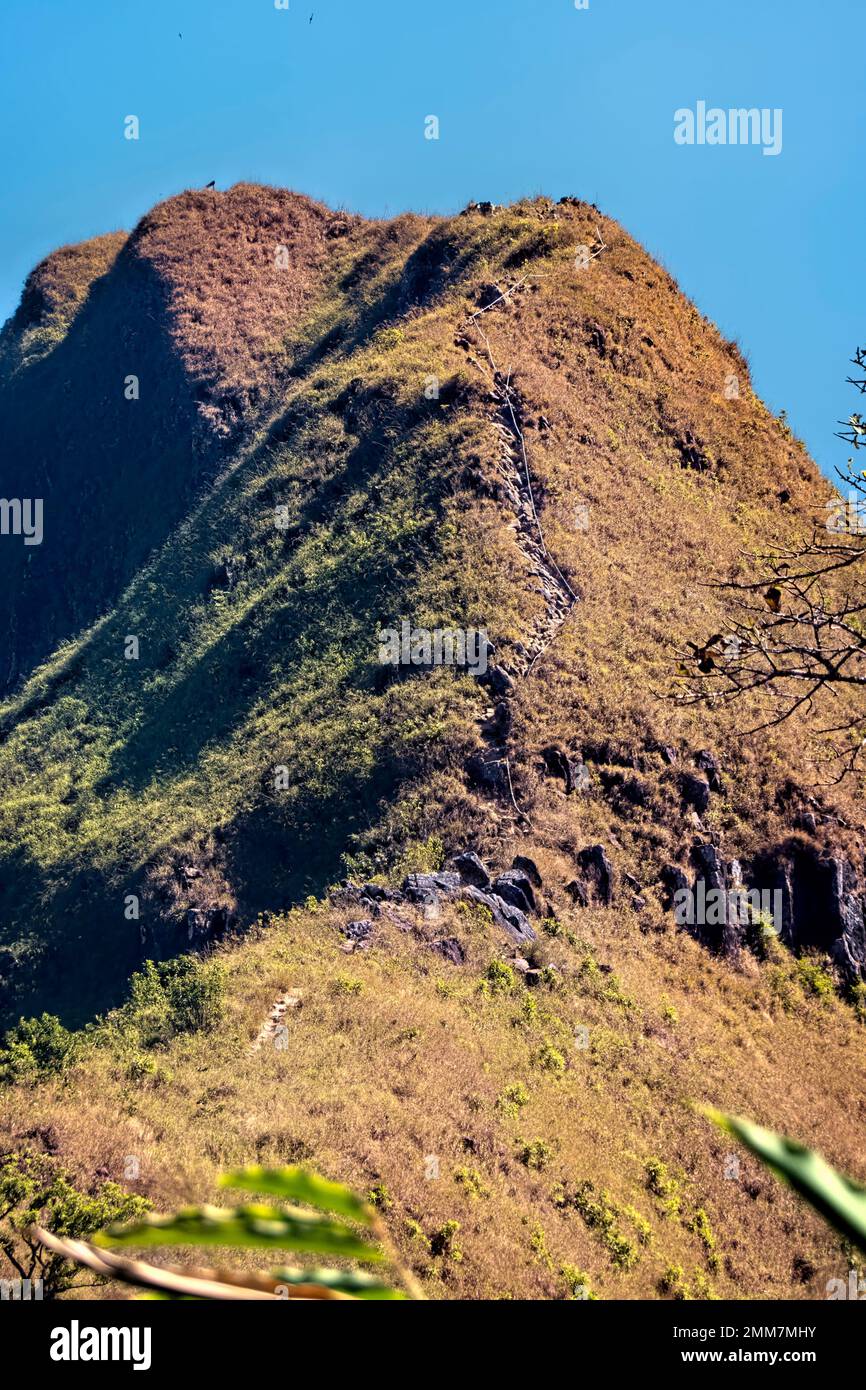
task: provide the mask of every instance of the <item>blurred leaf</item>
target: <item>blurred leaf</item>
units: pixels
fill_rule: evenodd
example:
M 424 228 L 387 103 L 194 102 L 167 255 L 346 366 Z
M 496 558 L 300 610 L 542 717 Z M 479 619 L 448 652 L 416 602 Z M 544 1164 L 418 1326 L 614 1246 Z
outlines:
M 277 1285 L 315 1284 L 327 1289 L 348 1294 L 357 1299 L 366 1300 L 404 1300 L 407 1295 L 380 1282 L 362 1271 L 319 1268 L 308 1269 L 283 1267 L 269 1271 Z
M 375 1213 L 370 1206 L 345 1185 L 329 1181 L 306 1169 L 294 1166 L 271 1169 L 251 1165 L 242 1168 L 230 1170 L 220 1176 L 220 1186 L 251 1191 L 305 1204 L 325 1212 L 332 1212 L 369 1227 L 375 1223 Z
M 174 1214 L 150 1216 L 125 1226 L 113 1226 L 93 1236 L 96 1246 L 139 1247 L 198 1244 L 292 1250 L 373 1261 L 383 1260 L 383 1254 L 377 1247 L 362 1239 L 349 1227 L 316 1214 L 295 1209 L 285 1210 L 260 1204 L 226 1209 L 209 1206 L 183 1208 Z
M 866 1188 L 833 1169 L 819 1153 L 774 1132 L 738 1117 L 730 1116 L 708 1107 L 704 1112 L 720 1127 L 738 1139 L 779 1177 L 792 1187 L 844 1235 L 861 1249 L 866 1250 Z

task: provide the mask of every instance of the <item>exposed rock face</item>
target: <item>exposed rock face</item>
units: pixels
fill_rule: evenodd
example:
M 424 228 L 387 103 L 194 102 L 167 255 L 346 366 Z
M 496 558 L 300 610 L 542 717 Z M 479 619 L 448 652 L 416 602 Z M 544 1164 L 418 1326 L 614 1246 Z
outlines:
M 586 886 L 578 880 L 573 880 L 566 885 L 566 890 L 571 896 L 573 902 L 576 906 L 585 907 L 589 906 L 589 895 Z
M 486 908 L 495 922 L 517 944 L 534 941 L 537 935 L 528 919 L 528 913 L 538 911 L 529 874 L 518 868 L 507 869 L 493 884 L 483 863 L 474 851 L 462 851 L 453 861 L 456 871 L 441 871 L 429 874 L 410 874 L 403 882 L 401 895 L 408 901 L 425 908 L 437 905 L 442 897 L 460 896 Z M 433 943 L 431 948 L 444 951 L 448 959 L 458 964 L 454 950 Z
M 189 908 L 184 915 L 184 925 L 186 929 L 188 941 L 195 945 L 200 945 L 212 939 L 222 937 L 234 921 L 234 917 L 223 907 L 205 909 Z
M 349 922 L 342 927 L 342 933 L 349 941 L 354 942 L 356 946 L 367 945 L 371 939 L 374 929 L 373 921 L 366 919 L 360 919 Z
M 558 745 L 548 745 L 541 753 L 546 770 L 550 776 L 559 777 L 564 780 L 567 795 L 577 792 L 584 792 L 588 790 L 591 781 L 589 770 L 583 762 L 573 759 Z
M 665 908 L 669 910 L 673 908 L 676 894 L 688 889 L 689 885 L 686 873 L 680 866 L 673 864 L 664 864 L 660 872 L 660 878 L 664 891 L 663 904 Z
M 473 755 L 467 760 L 466 769 L 470 784 L 496 795 L 507 795 L 509 788 L 508 775 L 504 760 L 495 754 L 495 749 L 493 756 Z
M 709 750 L 700 750 L 695 755 L 694 761 L 696 766 L 706 774 L 708 783 L 711 791 L 722 794 L 723 788 L 720 768 L 716 758 Z
M 519 869 L 511 869 L 498 876 L 493 883 L 491 891 L 505 901 L 517 907 L 526 914 L 538 912 L 532 884 L 528 876 Z
M 402 890 L 406 898 L 411 902 L 418 904 L 435 903 L 440 895 L 452 895 L 458 892 L 462 885 L 461 877 L 457 872 L 441 871 L 430 874 L 417 873 L 408 875 L 403 882 Z
M 429 948 L 454 965 L 461 965 L 465 962 L 466 956 L 465 950 L 459 940 L 454 937 L 436 938 L 429 943 Z
M 828 954 L 849 984 L 866 978 L 866 889 L 863 876 L 843 853 L 830 851 L 796 838 L 766 851 L 749 864 L 725 860 L 716 845 L 697 840 L 689 854 L 695 877 L 691 885 L 685 871 L 676 864 L 664 864 L 660 876 L 666 909 L 675 909 L 680 923 L 687 926 L 711 950 L 735 960 L 744 945 L 755 943 L 758 933 L 756 913 L 769 914 L 782 942 L 795 952 L 815 950 Z
M 494 696 L 501 698 L 513 693 L 514 687 L 513 679 L 503 667 L 497 666 L 490 666 L 482 683 L 487 684 Z
M 711 788 L 709 782 L 691 773 L 682 773 L 680 780 L 680 787 L 684 805 L 693 808 L 700 816 L 706 811 L 709 804 Z
M 359 907 L 374 917 L 380 916 L 383 902 L 398 903 L 404 901 L 404 895 L 401 891 L 371 882 L 360 885 L 349 880 L 330 893 L 330 901 L 337 906 Z
M 490 884 L 490 877 L 479 856 L 474 851 L 465 851 L 453 859 L 454 866 L 464 883 L 483 889 L 487 888 Z
M 754 863 L 750 876 L 757 887 L 781 892 L 782 918 L 780 934 L 785 944 L 798 951 L 816 949 L 829 954 L 845 977 L 851 982 L 866 978 L 866 922 L 864 918 L 864 884 L 854 865 L 843 855 L 794 840 L 772 849 Z
M 485 892 L 468 885 L 463 891 L 463 896 L 468 900 L 476 903 L 488 909 L 492 915 L 494 923 L 501 928 L 518 944 L 534 941 L 537 935 L 524 912 L 517 907 L 506 902 L 493 892 Z
M 584 887 L 587 898 L 587 905 L 591 901 L 603 906 L 609 906 L 613 897 L 613 868 L 604 847 L 599 844 L 583 848 L 576 857 L 580 875 L 580 881 Z M 580 895 L 571 889 L 576 902 L 580 900 Z
M 693 923 L 697 936 L 717 953 L 735 960 L 743 943 L 747 924 L 740 921 L 740 911 L 732 910 L 728 894 L 732 886 L 738 886 L 739 870 L 735 877 L 731 872 L 731 866 L 723 860 L 716 846 L 710 843 L 698 842 L 693 846 L 690 857 L 696 873 L 693 889 L 695 910 Z M 717 895 L 708 908 L 707 903 L 710 894 Z
M 542 885 L 542 877 L 534 861 L 527 856 L 517 854 L 512 861 L 512 868 L 523 872 L 529 879 L 533 887 L 541 889 Z

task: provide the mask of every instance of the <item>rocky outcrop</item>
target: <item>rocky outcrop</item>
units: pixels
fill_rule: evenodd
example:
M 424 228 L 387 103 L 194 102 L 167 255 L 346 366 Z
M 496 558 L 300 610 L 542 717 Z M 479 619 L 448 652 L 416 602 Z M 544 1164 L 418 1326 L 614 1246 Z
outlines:
M 453 859 L 454 867 L 460 876 L 463 882 L 485 890 L 490 884 L 490 876 L 478 855 L 473 851 L 465 851 Z
M 866 979 L 866 886 L 863 875 L 843 852 L 819 846 L 802 838 L 792 837 L 742 865 L 737 859 L 726 859 L 716 844 L 697 839 L 690 850 L 691 882 L 681 865 L 665 864 L 660 874 L 664 908 L 674 911 L 678 923 L 688 929 L 712 951 L 735 960 L 744 946 L 759 946 L 762 932 L 772 929 L 789 949 L 797 953 L 815 950 L 829 956 L 847 984 Z
M 691 773 L 686 772 L 680 776 L 680 790 L 684 806 L 694 809 L 700 816 L 706 811 L 709 805 L 711 788 L 708 781 Z
M 792 838 L 758 857 L 750 869 L 750 878 L 756 886 L 781 895 L 780 937 L 794 951 L 818 950 L 830 956 L 847 981 L 866 979 L 866 919 L 864 915 L 864 877 L 842 851 L 819 847 L 804 840 Z
M 462 880 L 459 872 L 440 871 L 432 873 L 418 873 L 407 875 L 402 885 L 402 893 L 408 901 L 420 905 L 436 903 L 441 896 L 453 896 L 462 888 Z
M 429 949 L 438 954 L 453 965 L 462 965 L 466 958 L 466 952 L 460 941 L 455 937 L 442 937 L 429 942 Z
M 536 933 L 529 920 L 529 916 L 538 912 L 534 889 L 541 886 L 541 876 L 534 862 L 523 856 L 516 856 L 512 868 L 500 874 L 492 881 L 479 857 L 473 852 L 462 852 L 453 861 L 462 881 L 462 898 L 484 907 L 490 912 L 495 924 L 503 930 L 518 944 L 535 940 Z
M 493 892 L 485 892 L 471 886 L 465 886 L 462 895 L 465 899 L 485 908 L 491 913 L 494 924 L 506 932 L 513 941 L 519 944 L 536 940 L 537 934 L 523 911 L 514 905 L 510 904 Z
M 194 946 L 203 944 L 209 941 L 223 937 L 235 921 L 234 915 L 222 907 L 208 909 L 190 908 L 184 913 L 184 924 L 188 941 Z
M 711 791 L 718 793 L 723 793 L 723 786 L 720 767 L 715 755 L 708 750 L 699 750 L 694 757 L 695 766 L 705 773 Z
M 602 906 L 609 906 L 613 899 L 614 884 L 613 867 L 605 849 L 602 845 L 597 844 L 583 849 L 576 855 L 579 874 L 575 883 L 568 886 L 574 900 L 582 905 L 596 904 Z
M 514 858 L 512 862 L 513 869 L 522 871 L 529 879 L 533 887 L 541 889 L 543 881 L 542 877 L 535 863 L 530 857 L 518 854 Z
M 549 745 L 542 750 L 541 755 L 548 775 L 560 778 L 565 782 L 566 795 L 571 795 L 574 791 L 582 792 L 588 789 L 590 781 L 589 770 L 583 762 L 572 758 L 558 745 Z
M 663 905 L 666 910 L 673 910 L 677 894 L 689 889 L 689 881 L 685 872 L 679 865 L 668 863 L 663 865 L 659 875 L 663 890 Z
M 537 913 L 538 909 L 533 890 L 533 886 L 527 874 L 520 870 L 514 868 L 499 875 L 493 882 L 491 891 L 506 902 L 517 907 L 526 914 Z
M 369 919 L 357 919 L 347 923 L 340 929 L 348 941 L 354 943 L 355 947 L 367 946 L 373 934 L 375 924 Z

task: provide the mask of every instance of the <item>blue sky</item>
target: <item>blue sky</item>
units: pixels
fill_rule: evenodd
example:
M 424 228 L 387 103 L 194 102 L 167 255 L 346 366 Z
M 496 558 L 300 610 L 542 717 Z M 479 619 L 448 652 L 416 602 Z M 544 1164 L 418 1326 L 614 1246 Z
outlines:
M 504 202 L 527 194 L 574 195 L 596 202 L 657 255 L 704 312 L 741 343 L 751 361 L 756 388 L 774 409 L 786 408 L 792 425 L 828 472 L 848 454 L 833 436 L 834 421 L 855 407 L 854 392 L 843 384 L 852 352 L 866 337 L 862 272 L 866 153 L 866 110 L 862 98 L 863 0 L 591 0 L 584 11 L 567 0 L 300 0 L 279 11 L 272 0 L 78 0 L 3 0 L 0 41 L 0 320 L 14 311 L 25 275 L 39 258 L 60 244 L 134 223 L 155 201 L 213 178 L 223 187 L 242 179 L 280 184 L 367 214 L 457 210 L 472 198 Z M 783 151 L 774 158 L 751 146 L 679 146 L 673 140 L 674 112 L 703 100 L 710 106 L 783 109 Z M 434 113 L 440 119 L 440 140 L 424 140 L 424 118 Z M 124 116 L 140 118 L 140 141 L 123 139 Z

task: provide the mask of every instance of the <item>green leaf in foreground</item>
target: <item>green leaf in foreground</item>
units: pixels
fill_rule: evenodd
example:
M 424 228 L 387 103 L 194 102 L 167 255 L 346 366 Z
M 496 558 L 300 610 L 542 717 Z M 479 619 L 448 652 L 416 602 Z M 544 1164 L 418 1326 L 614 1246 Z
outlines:
M 862 1249 L 866 1251 L 866 1188 L 832 1168 L 819 1153 L 783 1136 L 739 1117 L 731 1116 L 707 1107 L 704 1112 L 721 1128 L 738 1139 L 780 1178 L 792 1187 L 848 1239 Z
M 330 1181 L 302 1167 L 292 1166 L 273 1168 L 251 1165 L 231 1170 L 221 1175 L 219 1186 L 245 1190 L 305 1204 L 320 1211 L 335 1213 L 368 1227 L 375 1223 L 376 1218 L 374 1210 L 350 1189 L 342 1184 Z
M 405 1294 L 382 1283 L 362 1271 L 319 1268 L 294 1268 L 282 1267 L 268 1271 L 277 1284 L 294 1285 L 313 1284 L 349 1295 L 359 1300 L 405 1300 Z
M 384 1259 L 382 1251 L 342 1223 L 332 1221 L 318 1214 L 294 1209 L 286 1210 L 264 1205 L 250 1205 L 226 1209 L 211 1206 L 187 1207 L 168 1215 L 152 1215 L 132 1224 L 109 1227 L 92 1238 L 96 1246 L 141 1247 L 172 1245 L 209 1245 L 293 1250 L 299 1252 L 324 1254 L 374 1262 Z

